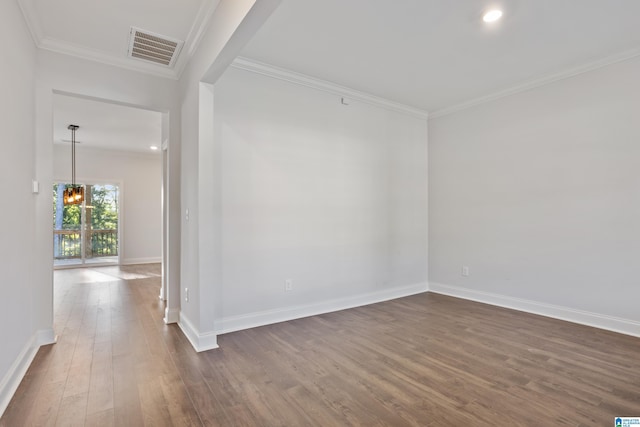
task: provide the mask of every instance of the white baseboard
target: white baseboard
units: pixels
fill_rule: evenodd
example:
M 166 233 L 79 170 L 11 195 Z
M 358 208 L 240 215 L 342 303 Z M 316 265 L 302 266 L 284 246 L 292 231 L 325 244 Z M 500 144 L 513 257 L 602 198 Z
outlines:
M 53 329 L 49 328 L 50 329 L 39 330 L 36 334 L 36 344 L 39 346 L 53 344 L 57 342 L 57 337 Z
M 216 322 L 216 333 L 221 334 L 297 319 L 381 302 L 425 292 L 428 286 L 424 283 L 383 290 L 355 296 L 330 300 L 318 303 L 276 309 L 223 318 Z
M 56 339 L 53 329 L 39 330 L 27 343 L 14 362 L 0 383 L 0 417 L 2 416 L 19 386 L 41 345 L 45 345 L 55 343 Z
M 640 322 L 571 308 L 490 293 L 459 287 L 429 282 L 429 292 L 431 292 L 479 302 L 567 321 L 633 336 L 640 337 Z
M 180 310 L 175 308 L 169 309 L 171 308 L 167 307 L 165 309 L 165 315 L 164 320 L 163 318 L 165 324 L 169 324 L 178 323 L 180 319 Z
M 198 352 L 200 352 L 218 348 L 217 339 L 217 333 L 211 332 L 201 333 L 183 313 L 180 313 L 180 318 L 178 325 L 193 347 Z
M 147 257 L 145 258 L 132 258 L 122 259 L 121 261 L 121 265 L 129 265 L 144 264 L 161 263 L 163 258 L 159 257 Z

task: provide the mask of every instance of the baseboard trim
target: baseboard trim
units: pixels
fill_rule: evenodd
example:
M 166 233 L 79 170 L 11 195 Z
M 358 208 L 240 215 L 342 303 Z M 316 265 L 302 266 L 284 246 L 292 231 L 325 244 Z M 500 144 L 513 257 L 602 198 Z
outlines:
M 27 343 L 14 362 L 0 383 L 0 417 L 3 415 L 11 400 L 18 388 L 34 358 L 39 350 L 40 346 L 55 343 L 56 339 L 53 329 L 38 330 Z
M 36 333 L 36 338 L 35 338 L 37 346 L 41 346 L 46 345 L 53 344 L 57 342 L 57 336 L 52 328 L 40 330 Z
M 381 302 L 425 292 L 428 290 L 426 282 L 412 285 L 383 290 L 346 298 L 335 299 L 313 304 L 301 305 L 279 309 L 270 310 L 223 318 L 216 322 L 216 331 L 218 335 L 251 328 L 332 312 Z
M 197 353 L 200 352 L 219 348 L 217 341 L 217 334 L 213 332 L 201 333 L 193 324 L 184 313 L 180 313 L 180 317 L 178 325 Z
M 150 264 L 161 263 L 163 258 L 159 257 L 147 257 L 145 258 L 130 258 L 121 260 L 121 265 L 127 265 L 146 264 Z
M 165 310 L 165 315 L 164 320 L 163 318 L 165 324 L 169 324 L 178 323 L 180 319 L 180 310 L 178 309 L 166 307 Z
M 640 337 L 640 322 L 591 312 L 584 311 L 562 306 L 558 306 L 525 299 L 517 298 L 460 287 L 431 282 L 429 282 L 429 292 L 446 295 L 454 297 L 488 304 L 530 313 L 611 331 L 633 336 Z

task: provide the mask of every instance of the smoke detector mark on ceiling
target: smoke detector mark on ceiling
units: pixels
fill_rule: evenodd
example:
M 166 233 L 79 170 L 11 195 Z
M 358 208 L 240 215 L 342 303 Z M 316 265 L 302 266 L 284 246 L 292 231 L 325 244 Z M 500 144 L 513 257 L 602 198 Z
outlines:
M 173 67 L 184 43 L 185 42 L 171 38 L 134 27 L 131 27 L 130 31 L 129 40 L 128 57 L 134 58 L 162 65 L 169 67 Z

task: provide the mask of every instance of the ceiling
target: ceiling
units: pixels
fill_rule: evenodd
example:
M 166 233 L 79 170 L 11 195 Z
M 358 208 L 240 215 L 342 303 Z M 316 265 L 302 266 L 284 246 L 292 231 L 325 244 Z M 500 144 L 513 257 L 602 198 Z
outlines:
M 505 91 L 537 84 L 640 54 L 640 0 L 282 0 L 281 4 L 241 53 L 244 57 L 436 114 Z M 22 8 L 29 27 L 39 47 L 167 77 L 178 78 L 220 0 L 17 0 Z M 130 26 L 186 41 L 175 67 L 171 68 L 126 57 Z M 492 6 L 504 9 L 504 19 L 492 25 L 483 24 L 481 14 Z
M 640 0 L 347 0 L 285 0 L 244 49 L 242 56 L 427 111 L 438 112 L 465 102 L 536 81 L 560 76 L 580 68 L 640 54 Z M 481 20 L 484 10 L 498 6 L 504 11 L 503 19 L 489 26 Z
M 29 27 L 37 45 L 41 48 L 82 57 L 118 66 L 146 72 L 170 78 L 177 78 L 181 73 L 197 43 L 202 30 L 220 0 L 110 0 L 106 1 L 88 0 L 18 0 Z M 127 57 L 129 42 L 129 33 L 132 26 L 167 37 L 184 41 L 184 46 L 174 66 L 168 67 Z
M 162 113 L 132 107 L 113 104 L 87 99 L 56 94 L 53 97 L 53 109 L 54 143 L 68 145 L 71 140 L 71 132 L 68 128 L 68 124 L 75 124 L 81 127 L 76 131 L 76 141 L 80 143 L 77 149 L 92 148 L 97 148 L 122 151 L 152 153 L 159 153 L 161 150 L 151 151 L 150 146 L 161 146 Z

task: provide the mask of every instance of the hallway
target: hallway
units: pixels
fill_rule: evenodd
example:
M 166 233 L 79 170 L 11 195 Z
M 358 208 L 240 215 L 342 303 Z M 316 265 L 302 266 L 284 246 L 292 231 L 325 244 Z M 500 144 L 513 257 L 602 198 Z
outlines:
M 45 425 L 143 425 L 145 417 L 148 424 L 161 425 L 160 421 L 154 422 L 154 417 L 164 417 L 167 410 L 176 424 L 183 424 L 177 419 L 195 417 L 194 423 L 199 424 L 195 412 L 183 410 L 188 399 L 183 385 L 171 359 L 165 343 L 183 339 L 180 346 L 189 346 L 176 326 L 167 326 L 162 323 L 163 305 L 158 298 L 160 283 L 160 264 L 58 270 L 54 272 L 54 328 L 58 336 L 57 344 L 44 347 L 39 351 L 32 365 L 0 422 L 0 426 Z M 172 404 L 158 398 L 164 391 L 171 390 Z M 184 396 L 181 402 L 176 396 Z M 162 407 L 156 405 L 161 401 Z

